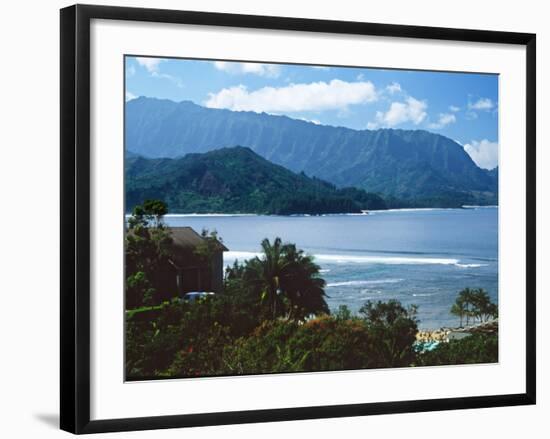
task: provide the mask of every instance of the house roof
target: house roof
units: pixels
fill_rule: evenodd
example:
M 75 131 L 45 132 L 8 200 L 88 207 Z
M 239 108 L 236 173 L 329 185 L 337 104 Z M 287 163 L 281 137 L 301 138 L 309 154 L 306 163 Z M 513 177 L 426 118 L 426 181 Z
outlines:
M 204 238 L 199 234 L 191 227 L 169 227 L 174 246 L 188 250 L 193 250 L 204 241 Z M 218 241 L 220 251 L 228 251 L 229 249 L 222 243 Z

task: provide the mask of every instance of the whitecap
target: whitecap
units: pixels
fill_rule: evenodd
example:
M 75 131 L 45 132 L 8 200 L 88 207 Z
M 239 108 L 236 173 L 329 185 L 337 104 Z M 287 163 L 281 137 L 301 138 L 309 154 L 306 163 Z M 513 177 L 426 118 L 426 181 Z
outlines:
M 354 286 L 373 285 L 389 283 L 395 283 L 403 281 L 403 279 L 382 279 L 380 280 L 360 280 L 346 281 L 329 283 L 326 285 L 327 287 L 346 286 Z
M 367 255 L 361 256 L 355 255 L 317 254 L 319 255 L 314 255 L 317 261 L 331 263 L 352 263 L 375 264 L 402 265 L 411 265 L 415 264 L 426 265 L 430 264 L 447 265 L 455 265 L 459 263 L 459 259 L 447 258 L 422 258 L 400 257 L 373 256 Z
M 468 264 L 460 263 L 459 259 L 451 258 L 437 258 L 415 257 L 387 256 L 363 255 L 324 254 L 323 254 L 314 254 L 315 262 L 328 264 L 332 263 L 341 264 L 351 263 L 356 264 L 375 264 L 398 265 L 453 265 L 462 268 L 479 268 L 488 264 Z M 241 261 L 247 260 L 256 257 L 261 257 L 263 253 L 259 252 L 243 251 L 229 251 L 224 253 L 224 261 L 227 265 L 237 259 Z M 325 273 L 331 270 L 324 268 L 321 272 Z M 353 283 L 358 281 L 349 281 Z
M 457 263 L 456 266 L 462 268 L 477 268 L 481 267 L 488 266 L 488 264 L 463 264 Z
M 260 257 L 263 253 L 259 252 L 241 251 L 228 251 L 224 253 L 224 265 L 227 267 L 232 265 L 237 260 L 242 263 L 246 260 L 254 259 L 252 258 L 256 257 Z

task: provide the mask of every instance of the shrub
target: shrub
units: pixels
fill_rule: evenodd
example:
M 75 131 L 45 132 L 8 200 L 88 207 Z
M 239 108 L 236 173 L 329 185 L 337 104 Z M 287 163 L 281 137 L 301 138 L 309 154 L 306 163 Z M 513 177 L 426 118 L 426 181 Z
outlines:
M 260 324 L 257 315 L 254 311 L 255 302 L 251 303 L 247 295 L 235 292 L 202 299 L 192 303 L 176 301 L 126 312 L 126 370 L 128 379 L 149 378 L 157 376 L 195 376 L 199 372 L 204 375 L 218 374 L 224 369 L 219 362 L 224 345 L 231 345 L 232 341 L 249 334 Z
M 418 330 L 418 321 L 416 317 L 417 310 L 415 306 L 404 308 L 398 300 L 390 300 L 386 302 L 376 302 L 367 301 L 358 313 L 363 315 L 372 339 L 372 345 L 373 355 L 376 359 L 376 367 L 403 367 L 410 366 L 416 358 L 414 347 Z
M 373 340 L 364 321 L 357 318 L 352 318 L 345 320 L 326 316 L 309 321 L 299 328 L 289 342 L 288 347 L 292 363 L 297 364 L 300 370 L 311 371 L 355 369 L 376 367 L 372 353 Z
M 298 326 L 294 321 L 269 320 L 271 321 L 265 321 L 248 336 L 237 339 L 233 344 L 226 346 L 223 353 L 224 359 L 224 369 L 227 374 L 254 374 L 274 372 L 285 372 L 293 369 L 289 363 L 288 340 L 292 337 Z
M 326 315 L 303 322 L 292 319 L 258 320 L 253 310 L 256 302 L 249 303 L 249 295 L 238 289 L 231 294 L 210 298 L 193 303 L 170 303 L 127 313 L 127 372 L 130 379 L 165 376 L 178 377 L 312 371 L 320 371 L 409 366 L 414 362 L 416 354 L 413 349 L 416 331 L 416 322 L 413 310 L 403 308 L 398 302 L 378 303 L 367 303 L 362 310 L 364 318 L 355 317 L 344 307 L 333 316 Z
M 231 343 L 231 339 L 229 335 L 229 328 L 222 326 L 217 322 L 215 322 L 203 332 L 196 332 L 184 338 L 183 344 L 175 355 L 174 360 L 166 370 L 158 374 L 159 376 L 176 377 L 209 376 L 223 374 L 224 366 L 222 354 L 224 347 Z
M 227 373 L 236 374 L 251 374 L 275 372 L 323 371 L 385 367 L 386 363 L 378 360 L 376 349 L 376 342 L 370 333 L 367 323 L 363 319 L 351 318 L 344 319 L 337 317 L 324 316 L 309 321 L 303 324 L 288 320 L 265 322 L 248 337 L 242 338 L 224 350 L 224 356 Z
M 126 359 L 125 363 L 127 379 L 141 379 L 155 377 L 161 371 L 168 367 L 173 360 L 175 353 L 185 337 L 183 319 L 185 311 L 184 304 L 170 304 L 163 306 L 145 308 L 136 312 L 126 312 Z
M 491 363 L 498 362 L 498 334 L 474 334 L 459 340 L 452 340 L 447 343 L 441 343 L 433 350 L 418 354 L 417 365 L 422 366 L 452 365 L 457 364 L 468 364 Z

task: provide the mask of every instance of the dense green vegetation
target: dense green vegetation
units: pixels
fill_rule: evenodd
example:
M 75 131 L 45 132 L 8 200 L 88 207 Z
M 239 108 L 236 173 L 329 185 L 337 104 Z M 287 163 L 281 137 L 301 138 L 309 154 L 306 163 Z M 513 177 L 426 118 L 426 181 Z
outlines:
M 261 156 L 296 173 L 303 172 L 332 183 L 339 187 L 356 187 L 394 199 L 393 207 L 459 207 L 465 204 L 498 204 L 498 180 L 496 171 L 487 171 L 478 167 L 459 144 L 445 136 L 421 130 L 380 129 L 376 130 L 355 130 L 339 127 L 317 125 L 283 116 L 206 108 L 187 101 L 177 103 L 172 101 L 141 97 L 126 103 L 126 149 L 149 158 L 178 158 L 190 153 L 204 153 L 220 147 L 247 146 Z M 173 200 L 166 200 L 174 208 Z
M 465 338 L 458 340 L 452 340 L 447 343 L 440 343 L 435 350 L 424 352 L 418 355 L 417 366 L 432 366 L 443 365 L 466 364 L 493 363 L 498 362 L 498 334 L 473 334 Z
M 377 210 L 386 208 L 386 204 L 380 196 L 355 188 L 338 189 L 333 185 L 316 178 L 311 178 L 302 173 L 296 174 L 261 157 L 248 148 L 234 147 L 212 151 L 204 154 L 189 154 L 179 159 L 148 159 L 136 156 L 126 157 L 126 204 L 128 212 L 144 199 L 160 199 L 167 203 L 173 213 L 225 213 L 298 214 L 358 213 L 362 210 Z
M 128 224 L 130 229 L 126 242 L 126 379 L 131 380 L 156 378 L 337 370 L 494 362 L 498 361 L 498 336 L 493 333 L 471 335 L 463 339 L 440 344 L 432 351 L 424 351 L 417 341 L 418 323 L 416 306 L 405 308 L 399 301 L 377 302 L 367 301 L 357 314 L 353 314 L 344 305 L 332 314 L 325 301 L 325 283 L 313 258 L 305 254 L 293 244 L 284 243 L 278 238 L 271 242 L 267 239 L 262 242 L 262 255 L 227 268 L 223 293 L 191 302 L 182 300 L 161 290 L 159 275 L 170 258 L 169 248 L 170 232 L 161 219 L 168 209 L 164 202 L 147 201 L 135 207 Z M 463 290 L 456 299 L 473 319 L 486 320 L 493 305 L 485 300 L 484 290 Z M 220 239 L 215 233 L 206 234 L 206 245 L 196 250 L 207 257 L 210 240 Z
M 196 302 L 168 302 L 161 306 L 127 312 L 126 363 L 127 379 L 134 380 L 148 378 L 180 377 L 335 370 L 459 364 L 489 363 L 498 361 L 498 334 L 475 334 L 462 339 L 440 344 L 431 351 L 418 350 L 415 338 L 418 323 L 414 309 L 405 309 L 398 301 L 382 302 L 367 302 L 359 314 L 354 315 L 344 307 L 334 314 L 321 314 L 303 321 L 284 317 L 273 319 L 267 306 L 251 294 L 232 290 L 228 293 Z
M 347 310 L 333 315 L 324 313 L 306 320 L 289 317 L 272 318 L 268 305 L 252 295 L 233 292 L 193 303 L 173 302 L 149 309 L 145 308 L 127 314 L 126 363 L 128 379 L 159 377 L 181 377 L 203 375 L 252 374 L 409 366 L 414 363 L 416 356 L 414 345 L 417 323 L 413 310 L 403 308 L 398 302 L 378 303 L 366 302 L 369 311 L 354 317 Z
M 159 296 L 159 287 L 163 284 L 162 279 L 166 267 L 170 264 L 169 259 L 168 246 L 171 241 L 169 230 L 165 227 L 162 218 L 167 212 L 166 204 L 157 200 L 146 200 L 142 205 L 134 206 L 133 213 L 128 222 L 129 233 L 126 234 L 125 243 L 125 268 L 126 284 L 125 297 L 127 309 L 135 308 L 140 306 L 157 304 L 163 300 Z

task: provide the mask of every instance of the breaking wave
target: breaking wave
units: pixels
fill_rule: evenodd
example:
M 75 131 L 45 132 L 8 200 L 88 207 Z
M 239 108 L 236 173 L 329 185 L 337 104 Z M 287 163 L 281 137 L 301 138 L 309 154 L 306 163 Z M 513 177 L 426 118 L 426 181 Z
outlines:
M 375 264 L 402 265 L 410 265 L 414 264 L 427 265 L 435 264 L 442 265 L 455 265 L 459 263 L 459 259 L 449 258 L 428 258 L 383 256 L 365 255 L 346 255 L 320 254 L 315 256 L 316 260 L 320 262 L 337 263 L 352 263 Z
M 464 268 L 477 268 L 487 266 L 487 264 L 476 264 L 460 263 L 460 260 L 455 258 L 438 258 L 416 257 L 388 256 L 364 255 L 319 254 L 314 254 L 316 262 L 323 264 L 323 263 L 344 264 L 348 263 L 357 264 L 375 264 L 398 265 L 449 265 Z M 236 260 L 242 261 L 262 256 L 262 252 L 236 251 L 229 251 L 224 253 L 224 260 L 226 264 L 231 263 Z M 353 283 L 358 281 L 349 281 Z
M 463 264 L 457 263 L 456 266 L 462 268 L 477 268 L 486 266 L 489 264 Z
M 374 285 L 392 283 L 397 283 L 403 281 L 403 279 L 382 279 L 380 280 L 360 280 L 346 281 L 330 283 L 326 285 L 327 287 L 346 286 L 355 286 Z

